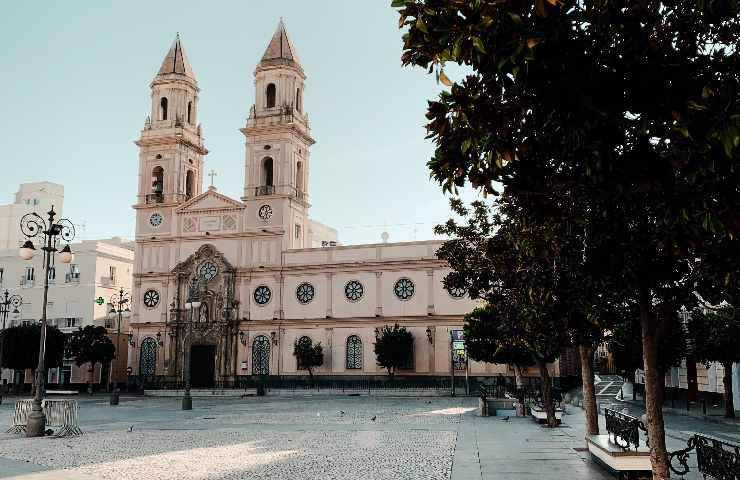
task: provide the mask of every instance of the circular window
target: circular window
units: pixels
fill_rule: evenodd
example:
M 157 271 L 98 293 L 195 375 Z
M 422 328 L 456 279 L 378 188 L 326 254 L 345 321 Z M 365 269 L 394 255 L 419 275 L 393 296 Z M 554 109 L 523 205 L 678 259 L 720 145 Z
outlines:
M 271 296 L 271 291 L 269 287 L 262 285 L 256 288 L 254 292 L 254 298 L 255 302 L 259 305 L 265 305 L 270 302 Z
M 450 295 L 454 298 L 458 298 L 456 299 L 463 298 L 467 293 L 467 289 L 464 287 L 453 287 L 448 290 L 448 291 Z
M 158 227 L 162 224 L 163 218 L 161 214 L 159 213 L 153 213 L 149 218 L 149 222 L 152 227 Z
M 349 301 L 353 302 L 357 301 L 361 299 L 364 293 L 364 287 L 359 281 L 355 280 L 351 280 L 346 284 L 344 288 L 345 296 Z
M 150 289 L 145 292 L 143 298 L 143 302 L 145 306 L 149 308 L 153 308 L 157 306 L 160 300 L 160 294 L 156 290 Z
M 206 279 L 206 281 L 210 281 L 216 276 L 218 272 L 218 268 L 214 262 L 210 261 L 206 261 L 200 266 L 199 271 L 199 275 Z
M 394 284 L 394 292 L 397 297 L 401 300 L 407 300 L 411 298 L 414 293 L 414 283 L 410 279 L 406 278 L 401 278 Z
M 309 283 L 305 282 L 300 284 L 299 284 L 296 290 L 296 296 L 299 302 L 304 305 L 309 303 L 313 300 L 315 293 L 315 288 Z
M 258 211 L 258 215 L 261 220 L 265 221 L 269 220 L 272 216 L 273 215 L 273 211 L 270 205 L 265 204 L 260 207 Z

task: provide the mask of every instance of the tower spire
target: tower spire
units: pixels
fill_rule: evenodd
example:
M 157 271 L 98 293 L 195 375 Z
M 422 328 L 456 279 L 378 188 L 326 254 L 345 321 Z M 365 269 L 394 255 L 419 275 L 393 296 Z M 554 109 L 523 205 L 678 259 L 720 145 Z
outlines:
M 260 62 L 260 66 L 275 65 L 290 65 L 294 66 L 300 70 L 302 70 L 296 51 L 288 35 L 282 18 L 280 18 L 277 28 Z
M 180 39 L 179 32 L 178 32 L 167 54 L 164 59 L 160 68 L 157 74 L 157 77 L 171 74 L 176 74 L 183 75 L 191 80 L 196 81 L 195 77 Z

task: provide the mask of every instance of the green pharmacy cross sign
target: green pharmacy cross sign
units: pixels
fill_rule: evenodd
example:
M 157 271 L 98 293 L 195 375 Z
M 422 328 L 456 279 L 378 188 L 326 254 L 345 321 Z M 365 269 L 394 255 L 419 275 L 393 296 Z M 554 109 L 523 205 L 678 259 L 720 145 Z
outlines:
M 103 297 L 98 297 L 95 301 L 96 304 L 99 305 L 103 305 L 104 301 Z

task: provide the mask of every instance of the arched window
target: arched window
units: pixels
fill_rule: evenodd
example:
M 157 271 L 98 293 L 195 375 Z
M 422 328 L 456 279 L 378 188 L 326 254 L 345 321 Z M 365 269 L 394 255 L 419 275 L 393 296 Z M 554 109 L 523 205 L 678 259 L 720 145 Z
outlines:
M 252 375 L 269 375 L 270 344 L 269 339 L 263 335 L 259 335 L 254 339 L 252 347 Z
M 273 159 L 270 157 L 266 157 L 263 161 L 263 186 L 273 186 Z
M 162 97 L 160 101 L 160 120 L 167 120 L 168 114 L 168 101 L 166 97 Z
M 266 108 L 271 108 L 275 107 L 276 99 L 276 88 L 275 84 L 271 83 L 266 87 Z
M 192 102 L 188 102 L 187 109 L 187 122 L 190 124 L 192 124 Z
M 346 345 L 346 369 L 362 369 L 362 342 L 358 335 L 352 335 L 347 338 Z
M 152 192 L 156 194 L 163 194 L 163 183 L 164 171 L 161 166 L 158 166 L 153 169 L 152 174 Z
M 296 91 L 296 96 L 295 103 L 296 109 L 298 112 L 302 112 L 302 105 L 301 90 L 299 87 Z
M 157 342 L 154 338 L 148 337 L 142 341 L 140 349 L 140 374 L 143 376 L 150 376 L 155 374 L 156 370 Z
M 192 198 L 194 191 L 194 174 L 192 170 L 188 170 L 186 174 L 185 190 L 186 200 Z
M 297 162 L 296 173 L 296 188 L 298 192 L 303 192 L 303 173 L 302 162 Z

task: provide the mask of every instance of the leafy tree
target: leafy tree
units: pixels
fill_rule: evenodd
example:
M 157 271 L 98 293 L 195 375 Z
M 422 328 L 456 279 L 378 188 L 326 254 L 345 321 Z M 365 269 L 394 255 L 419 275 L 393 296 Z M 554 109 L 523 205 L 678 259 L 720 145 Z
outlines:
M 725 416 L 729 418 L 735 418 L 735 410 L 733 401 L 732 380 L 732 364 L 740 361 L 740 313 L 734 306 L 725 306 L 715 310 L 696 309 L 692 312 L 689 322 L 689 330 L 696 357 L 705 363 L 718 362 L 724 367 L 724 378 Z
M 72 333 L 69 337 L 65 351 L 66 356 L 74 359 L 75 363 L 78 367 L 87 363 L 91 363 L 90 377 L 89 382 L 92 386 L 96 363 L 105 364 L 111 362 L 115 355 L 115 347 L 112 341 L 107 335 L 107 330 L 101 326 L 88 325 Z
M 655 478 L 669 478 L 664 427 L 659 395 L 658 346 L 679 305 L 692 302 L 685 290 L 693 288 L 690 264 L 716 238 L 725 235 L 737 252 L 740 171 L 737 167 L 740 122 L 738 38 L 740 34 L 738 3 L 721 0 L 642 1 L 554 0 L 394 0 L 393 5 L 400 8 L 400 26 L 405 29 L 403 63 L 436 69 L 440 80 L 452 88 L 428 105 L 428 130 L 437 147 L 429 165 L 433 177 L 449 192 L 468 183 L 492 194 L 498 181 L 506 193 L 526 198 L 547 195 L 555 199 L 575 187 L 586 208 L 553 221 L 580 225 L 598 221 L 603 227 L 600 233 L 604 260 L 600 274 L 607 283 L 619 286 L 639 304 L 652 469 Z M 473 73 L 455 84 L 443 72 L 446 61 L 466 65 Z M 675 312 L 668 316 L 657 307 Z
M 16 370 L 36 369 L 38 365 L 41 326 L 38 322 L 30 325 L 21 325 L 8 328 L 2 333 L 4 344 L 3 367 Z M 64 352 L 65 336 L 58 328 L 47 325 L 45 349 L 45 368 L 52 368 L 62 366 Z
M 306 369 L 310 376 L 311 380 L 313 380 L 313 368 L 317 367 L 322 365 L 324 360 L 323 349 L 320 342 L 314 345 L 312 339 L 306 336 L 304 336 L 295 341 L 293 354 L 297 360 L 298 369 Z
M 410 358 L 413 353 L 413 334 L 404 328 L 395 323 L 393 327 L 386 325 L 379 330 L 374 347 L 374 351 L 379 366 L 386 368 L 393 381 L 396 369 L 407 367 L 409 363 Z

